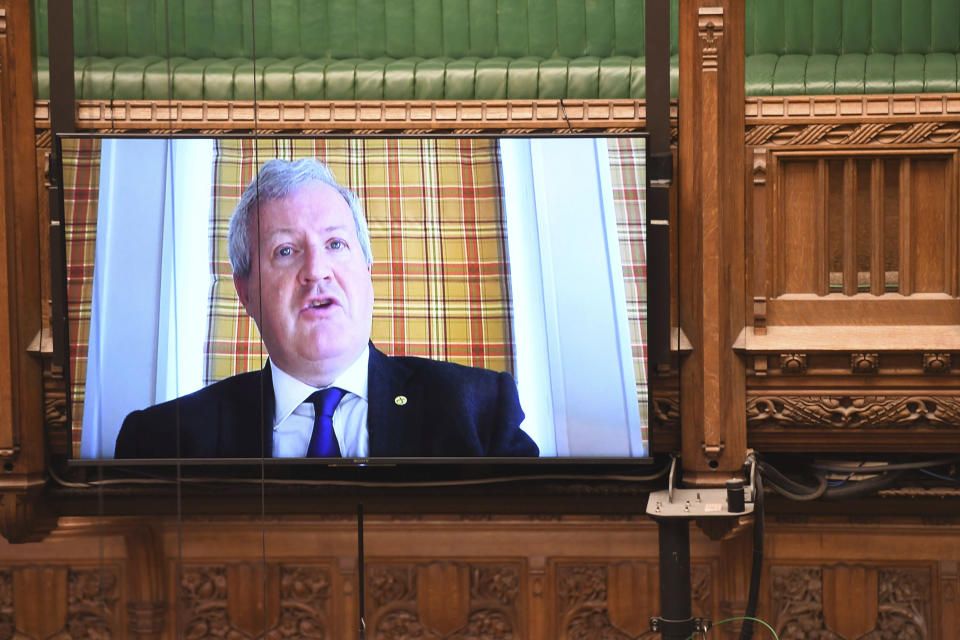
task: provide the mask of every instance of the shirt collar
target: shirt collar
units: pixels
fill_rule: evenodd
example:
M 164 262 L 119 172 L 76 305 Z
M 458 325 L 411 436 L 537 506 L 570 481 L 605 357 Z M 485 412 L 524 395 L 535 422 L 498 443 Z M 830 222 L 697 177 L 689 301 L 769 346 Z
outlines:
M 310 386 L 280 369 L 272 361 L 270 362 L 275 403 L 274 427 L 283 421 L 318 388 Z M 328 385 L 341 388 L 367 401 L 368 377 L 369 345 L 367 345 L 354 362 Z

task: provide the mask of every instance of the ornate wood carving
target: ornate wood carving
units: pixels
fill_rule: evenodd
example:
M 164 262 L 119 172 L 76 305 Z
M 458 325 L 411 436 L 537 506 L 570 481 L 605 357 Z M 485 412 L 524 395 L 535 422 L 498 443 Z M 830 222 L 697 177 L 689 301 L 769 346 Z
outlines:
M 899 123 L 831 123 L 748 125 L 745 140 L 747 145 L 782 146 L 819 145 L 840 146 L 890 146 L 894 145 L 913 146 L 924 144 L 950 145 L 960 142 L 960 124 L 947 122 L 921 122 Z
M 652 396 L 654 416 L 658 425 L 663 428 L 670 429 L 678 429 L 680 425 L 680 407 L 679 394 L 675 392 L 669 393 L 660 393 L 654 392 Z
M 415 637 L 423 637 L 439 639 L 474 640 L 516 637 L 520 631 L 519 620 L 520 566 L 512 564 L 474 564 L 446 562 L 414 565 L 382 564 L 368 565 L 367 580 L 368 626 L 373 629 L 373 638 L 387 640 Z M 465 580 L 467 589 L 463 594 L 463 608 L 457 606 L 456 617 L 461 619 L 456 627 L 450 624 L 454 617 L 432 609 L 447 604 L 444 588 L 451 585 L 431 579 L 450 575 Z
M 944 374 L 950 371 L 952 360 L 950 353 L 925 353 L 923 356 L 923 367 L 925 373 L 934 374 Z
M 5 37 L 7 34 L 7 12 L 6 8 L 0 8 L 0 37 Z
M 77 101 L 76 123 L 79 129 L 105 131 L 145 130 L 165 134 L 182 131 L 219 133 L 233 131 L 288 131 L 302 133 L 317 133 L 357 129 L 367 131 L 488 130 L 525 128 L 529 130 L 553 129 L 558 130 L 611 128 L 624 131 L 637 131 L 645 125 L 645 104 L 643 100 L 621 99 L 564 100 L 562 106 L 558 100 L 397 101 L 260 101 L 255 104 L 250 101 Z M 49 101 L 35 101 L 34 115 L 38 128 L 49 127 Z
M 747 423 L 752 427 L 773 427 L 794 429 L 813 428 L 855 429 L 902 428 L 906 429 L 922 427 L 926 428 L 955 429 L 960 422 L 960 398 L 953 396 L 862 396 L 854 395 L 832 396 L 801 396 L 784 395 L 751 397 L 747 400 Z
M 112 568 L 108 570 L 92 569 L 72 570 L 68 573 L 67 596 L 67 631 L 70 638 L 111 638 L 118 627 L 118 570 Z
M 788 353 L 780 355 L 780 367 L 782 372 L 787 375 L 801 375 L 807 373 L 807 355 L 803 353 Z
M 920 640 L 930 637 L 932 608 L 931 595 L 932 579 L 929 571 L 903 568 L 886 568 L 879 571 L 879 611 L 877 629 L 871 634 L 867 636 L 867 640 L 884 640 L 888 639 L 907 640 Z M 943 629 L 944 637 L 957 630 L 953 629 Z
M 189 638 L 231 638 L 262 634 L 262 629 L 249 629 L 245 634 L 231 618 L 230 613 L 244 607 L 250 607 L 251 599 L 243 599 L 241 593 L 231 593 L 232 584 L 229 577 L 239 565 L 209 565 L 184 567 L 180 588 L 185 634 Z M 326 566 L 278 566 L 274 564 L 266 568 L 279 571 L 279 616 L 267 627 L 267 638 L 321 638 L 330 636 L 329 607 L 330 573 Z M 251 600 L 256 602 L 262 601 L 262 596 Z
M 698 12 L 698 21 L 699 35 L 701 42 L 702 66 L 704 71 L 716 71 L 718 66 L 719 44 L 724 34 L 724 11 L 722 7 L 699 7 Z
M 802 640 L 813 637 L 823 640 L 846 640 L 826 628 L 823 616 L 823 589 L 820 569 L 812 567 L 772 567 L 770 571 L 772 600 L 773 626 L 782 640 Z
M 873 374 L 877 373 L 879 366 L 879 355 L 876 353 L 851 353 L 850 360 L 851 372 L 856 375 L 861 374 Z

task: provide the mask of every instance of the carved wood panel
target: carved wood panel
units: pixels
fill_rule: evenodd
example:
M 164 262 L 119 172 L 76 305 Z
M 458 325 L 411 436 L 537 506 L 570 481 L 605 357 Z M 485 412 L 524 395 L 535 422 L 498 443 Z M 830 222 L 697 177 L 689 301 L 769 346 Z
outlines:
M 420 638 L 462 640 L 501 639 L 525 637 L 522 596 L 524 585 L 524 568 L 521 562 L 494 563 L 449 561 L 425 563 L 372 563 L 367 566 L 366 591 L 367 624 L 374 640 L 398 640 L 408 638 Z
M 326 638 L 333 634 L 330 606 L 331 569 L 324 565 L 289 565 L 273 563 L 244 563 L 238 564 L 198 565 L 183 567 L 180 580 L 181 623 L 185 637 L 194 640 L 205 638 L 220 638 L 233 640 L 250 637 L 277 640 L 285 638 Z
M 782 640 L 817 638 L 824 640 L 920 640 L 933 637 L 931 591 L 932 579 L 930 570 L 925 568 L 832 566 L 775 566 L 771 568 L 772 624 Z M 824 589 L 825 575 L 831 581 L 843 586 L 842 590 Z M 874 614 L 872 620 L 865 620 L 865 612 Z M 837 630 L 846 631 L 846 636 Z
M 572 640 L 591 640 L 597 638 L 613 640 L 650 639 L 660 637 L 649 629 L 649 619 L 660 612 L 658 564 L 631 561 L 608 564 L 604 563 L 558 563 L 556 570 L 557 637 Z M 692 607 L 694 615 L 707 616 L 712 615 L 714 594 L 712 566 L 706 564 L 695 564 L 691 566 Z

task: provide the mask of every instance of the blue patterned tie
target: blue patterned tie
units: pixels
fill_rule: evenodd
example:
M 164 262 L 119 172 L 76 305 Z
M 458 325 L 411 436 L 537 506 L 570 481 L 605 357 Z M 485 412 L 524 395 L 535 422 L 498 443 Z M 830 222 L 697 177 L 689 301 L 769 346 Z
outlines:
M 330 387 L 313 393 L 307 400 L 315 406 L 315 419 L 313 431 L 307 452 L 307 457 L 341 457 L 341 453 L 333 427 L 332 417 L 338 404 L 346 393 L 342 388 Z

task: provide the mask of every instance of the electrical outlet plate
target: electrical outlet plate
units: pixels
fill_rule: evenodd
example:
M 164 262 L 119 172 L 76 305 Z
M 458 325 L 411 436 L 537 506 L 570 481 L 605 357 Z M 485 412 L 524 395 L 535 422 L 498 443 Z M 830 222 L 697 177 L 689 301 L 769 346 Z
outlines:
M 646 511 L 648 515 L 664 518 L 677 517 L 695 518 L 710 517 L 731 517 L 751 514 L 754 509 L 754 503 L 746 501 L 744 511 L 734 513 L 729 510 L 727 498 L 726 488 L 677 489 L 656 491 L 649 494 L 648 502 Z M 751 496 L 747 491 L 747 497 Z

